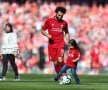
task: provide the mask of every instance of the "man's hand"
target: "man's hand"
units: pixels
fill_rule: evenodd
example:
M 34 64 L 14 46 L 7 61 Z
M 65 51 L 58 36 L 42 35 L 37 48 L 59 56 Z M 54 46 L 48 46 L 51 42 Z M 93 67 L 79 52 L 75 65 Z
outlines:
M 42 29 L 41 33 L 48 38 L 51 38 L 51 35 L 50 35 L 46 32 L 43 30 Z
M 54 40 L 50 38 L 49 39 L 49 43 L 52 44 L 54 43 Z

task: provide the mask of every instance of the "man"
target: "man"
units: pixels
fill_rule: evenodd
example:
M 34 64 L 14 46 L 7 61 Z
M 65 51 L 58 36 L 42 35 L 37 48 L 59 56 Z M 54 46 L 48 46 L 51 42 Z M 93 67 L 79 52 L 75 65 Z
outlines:
M 64 50 L 65 44 L 64 37 L 66 38 L 66 42 L 70 41 L 69 40 L 69 38 L 68 25 L 66 21 L 62 19 L 65 13 L 66 13 L 66 9 L 63 7 L 57 7 L 55 10 L 56 15 L 53 17 L 52 18 L 48 18 L 45 22 L 42 29 L 41 33 L 49 39 L 48 51 L 49 53 L 49 60 L 54 62 L 54 65 L 56 73 L 58 73 L 63 65 L 64 65 L 63 57 L 64 55 Z M 48 30 L 48 33 L 45 31 Z

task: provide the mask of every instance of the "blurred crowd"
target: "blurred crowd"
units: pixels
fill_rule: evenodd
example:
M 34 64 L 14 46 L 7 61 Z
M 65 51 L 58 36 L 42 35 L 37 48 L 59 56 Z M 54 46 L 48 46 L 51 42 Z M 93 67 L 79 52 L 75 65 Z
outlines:
M 95 3 L 90 7 L 86 5 L 71 4 L 67 2 L 61 2 L 57 3 L 51 2 L 49 3 L 45 2 L 41 4 L 35 3 L 37 2 L 31 2 L 27 1 L 22 5 L 20 5 L 16 3 L 12 3 L 4 2 L 0 3 L 0 31 L 2 31 L 5 23 L 10 22 L 14 27 L 14 31 L 17 33 L 18 37 L 18 42 L 20 50 L 20 55 L 21 57 L 16 58 L 16 62 L 18 66 L 18 69 L 20 73 L 41 73 L 50 74 L 54 73 L 53 67 L 51 62 L 49 62 L 48 58 L 48 54 L 47 47 L 48 41 L 40 32 L 45 19 L 48 17 L 50 17 L 54 16 L 54 11 L 57 6 L 62 6 L 66 7 L 67 11 L 66 16 L 65 14 L 64 18 L 68 23 L 69 31 L 72 39 L 73 38 L 74 38 L 78 41 L 82 51 L 82 56 L 79 62 L 78 67 L 78 73 L 81 74 L 98 74 L 101 72 L 107 72 L 108 70 L 108 20 L 108 3 L 104 6 L 100 5 L 98 7 Z M 2 65 L 1 59 L 0 61 L 0 65 Z

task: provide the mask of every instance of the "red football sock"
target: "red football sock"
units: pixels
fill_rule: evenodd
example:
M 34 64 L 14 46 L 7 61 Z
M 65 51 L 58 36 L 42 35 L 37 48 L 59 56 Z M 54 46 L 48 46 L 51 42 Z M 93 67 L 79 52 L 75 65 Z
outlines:
M 64 61 L 63 61 L 59 63 L 61 65 L 59 65 L 61 69 L 63 67 L 64 63 Z
M 60 70 L 61 69 L 59 64 L 55 65 L 54 65 L 56 73 L 58 74 Z
M 59 65 L 60 71 L 61 69 L 64 65 L 64 61 L 60 63 L 59 64 Z M 66 72 L 67 71 L 63 72 L 66 73 Z
M 56 73 L 60 73 L 59 72 L 63 66 L 64 64 L 64 62 L 60 62 L 62 63 L 58 63 L 57 65 L 54 65 Z

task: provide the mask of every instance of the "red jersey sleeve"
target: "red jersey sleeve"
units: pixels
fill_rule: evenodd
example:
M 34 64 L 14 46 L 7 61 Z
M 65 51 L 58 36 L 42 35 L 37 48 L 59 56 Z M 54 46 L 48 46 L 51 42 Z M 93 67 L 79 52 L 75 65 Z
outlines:
M 47 30 L 49 26 L 49 19 L 47 19 L 44 24 L 42 28 L 43 30 Z
M 65 33 L 69 33 L 68 30 L 68 25 L 66 21 L 65 23 L 65 27 L 63 29 Z

